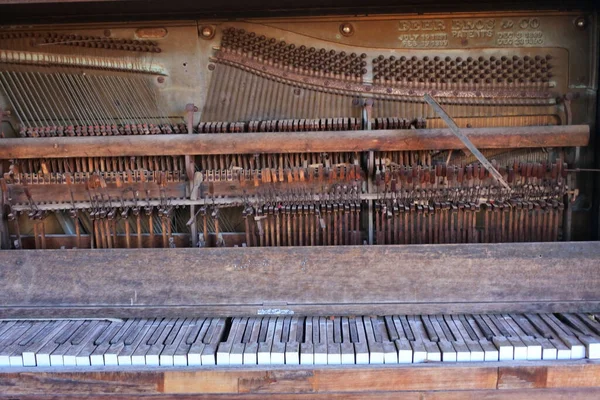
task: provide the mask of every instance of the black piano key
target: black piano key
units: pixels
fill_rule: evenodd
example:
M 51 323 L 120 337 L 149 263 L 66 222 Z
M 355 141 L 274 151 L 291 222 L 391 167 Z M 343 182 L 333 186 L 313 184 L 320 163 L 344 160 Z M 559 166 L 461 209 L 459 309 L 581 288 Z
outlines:
M 403 328 L 406 336 L 409 341 L 415 341 L 415 337 L 413 333 L 410 325 L 408 321 L 407 316 L 403 315 L 402 314 L 399 318 Z
M 121 342 L 128 331 L 136 320 L 134 319 L 127 319 L 123 324 L 117 333 L 109 340 L 109 344 L 113 345 L 113 344 Z
M 18 341 L 19 346 L 24 346 L 30 343 L 34 338 L 40 331 L 41 330 L 49 324 L 49 321 L 42 321 L 38 322 L 34 322 L 29 330 L 26 331 L 20 339 L 19 337 L 19 343 Z
M 477 325 L 484 335 L 487 340 L 489 341 L 494 337 L 494 333 L 491 329 L 482 318 L 480 315 L 475 314 L 473 315 L 472 315 Z
M 391 316 L 385 316 L 384 318 L 386 327 L 390 340 L 393 341 L 399 339 L 399 335 L 397 331 L 397 329 L 393 321 L 393 317 Z
M 473 341 L 478 341 L 479 339 L 478 335 L 475 332 L 472 326 L 468 322 L 466 316 L 462 314 L 458 316 L 469 336 Z
M 162 319 L 159 323 L 158 327 L 154 330 L 153 334 L 150 337 L 146 342 L 147 344 L 151 346 L 157 343 L 158 340 L 161 335 L 166 327 L 172 320 L 170 319 Z
M 111 340 L 119 331 L 122 327 L 124 323 L 123 321 L 112 321 L 110 325 L 98 336 L 94 342 L 95 345 L 100 345 Z
M 179 318 L 167 336 L 164 342 L 164 346 L 172 345 L 180 330 L 185 321 L 185 319 L 183 318 Z
M 202 327 L 205 320 L 206 319 L 198 319 L 194 325 L 189 331 L 185 340 L 186 344 L 191 345 L 195 342 Z
M 429 318 L 430 317 L 426 315 L 421 317 L 422 322 L 430 341 L 434 342 L 438 342 L 439 338 L 433 327 Z

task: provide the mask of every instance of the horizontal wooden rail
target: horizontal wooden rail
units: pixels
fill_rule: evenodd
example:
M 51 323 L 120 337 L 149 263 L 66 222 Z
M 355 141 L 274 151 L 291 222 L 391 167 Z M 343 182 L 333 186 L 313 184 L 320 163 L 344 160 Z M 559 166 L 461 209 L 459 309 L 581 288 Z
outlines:
M 600 310 L 600 242 L 473 244 L 468 245 L 360 246 L 243 248 L 127 249 L 93 250 L 0 250 L 0 280 L 6 283 L 0 293 L 0 317 L 77 317 L 226 316 L 268 314 L 333 315 L 424 314 L 479 312 L 582 312 Z
M 568 361 L 522 361 L 474 363 L 428 363 L 417 365 L 379 365 L 249 366 L 230 368 L 204 366 L 181 368 L 108 367 L 100 369 L 87 367 L 69 368 L 45 368 L 39 371 L 35 368 L 0 368 L 0 399 L 120 399 L 143 398 L 167 400 L 217 399 L 228 400 L 243 398 L 255 400 L 274 399 L 294 400 L 298 399 L 379 400 L 397 399 L 402 400 L 414 399 L 429 400 L 465 399 L 512 400 L 518 399 L 539 400 L 589 400 L 600 396 L 600 363 L 588 360 Z
M 448 129 L 413 129 L 409 130 L 346 131 L 250 133 L 175 135 L 121 136 L 71 137 L 0 139 L 0 159 L 129 156 L 241 154 L 272 153 L 384 151 L 464 149 L 464 144 Z M 587 146 L 589 140 L 589 126 L 585 125 L 560 126 L 503 127 L 489 128 L 466 128 L 461 130 L 478 149 Z

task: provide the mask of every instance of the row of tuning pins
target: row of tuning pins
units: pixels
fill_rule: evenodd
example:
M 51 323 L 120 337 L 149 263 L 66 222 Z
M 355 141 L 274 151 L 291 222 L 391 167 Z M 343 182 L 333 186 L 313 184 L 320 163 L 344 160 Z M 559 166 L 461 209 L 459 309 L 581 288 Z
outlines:
M 361 215 L 361 205 L 359 200 L 345 200 L 347 201 L 313 202 L 281 202 L 258 205 L 248 206 L 243 210 L 247 246 L 256 247 L 279 246 L 311 246 L 334 245 L 359 245 L 361 241 L 360 225 Z
M 375 236 L 377 244 L 433 244 L 458 243 L 544 242 L 558 241 L 560 237 L 564 208 L 564 203 L 558 199 L 551 200 L 488 202 L 431 202 L 427 203 L 379 201 L 375 202 Z

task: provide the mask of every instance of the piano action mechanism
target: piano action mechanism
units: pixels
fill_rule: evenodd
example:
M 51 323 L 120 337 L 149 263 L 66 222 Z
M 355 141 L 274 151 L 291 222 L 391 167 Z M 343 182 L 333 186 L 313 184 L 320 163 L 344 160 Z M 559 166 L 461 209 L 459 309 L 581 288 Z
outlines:
M 595 397 L 600 387 L 600 247 L 598 243 L 598 174 L 595 143 L 598 54 L 596 14 L 575 12 L 493 13 L 274 18 L 5 25 L 0 27 L 0 271 L 0 378 L 7 396 L 84 393 L 90 381 L 104 395 L 249 394 L 361 397 L 417 393 L 424 398 L 437 398 L 431 393 L 460 390 L 467 396 L 550 396 Z

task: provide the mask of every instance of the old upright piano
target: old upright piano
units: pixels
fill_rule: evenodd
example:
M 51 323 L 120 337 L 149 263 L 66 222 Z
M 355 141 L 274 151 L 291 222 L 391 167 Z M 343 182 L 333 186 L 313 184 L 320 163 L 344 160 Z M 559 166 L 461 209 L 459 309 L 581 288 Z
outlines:
M 200 397 L 351 398 L 587 399 L 600 397 L 600 307 L 599 178 L 597 110 L 600 29 L 594 3 L 440 2 L 335 1 L 326 7 L 314 1 L 284 2 L 102 1 L 9 0 L 0 10 L 0 398 L 196 398 Z

